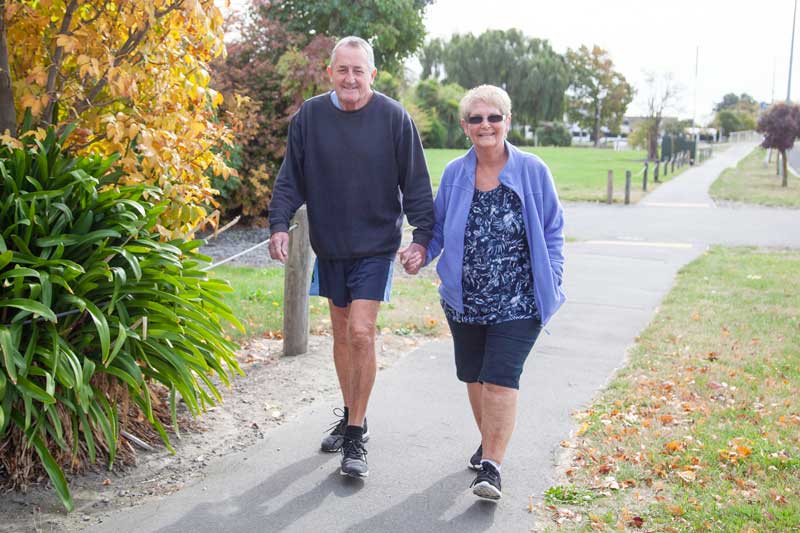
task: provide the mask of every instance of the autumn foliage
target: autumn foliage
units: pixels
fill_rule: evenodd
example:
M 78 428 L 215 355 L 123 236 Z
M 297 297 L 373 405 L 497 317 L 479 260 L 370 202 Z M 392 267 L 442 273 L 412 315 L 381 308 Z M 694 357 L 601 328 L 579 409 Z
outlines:
M 215 62 L 213 72 L 214 84 L 225 96 L 222 116 L 235 133 L 234 141 L 240 157 L 238 183 L 224 199 L 224 208 L 230 213 L 240 214 L 257 221 L 264 214 L 271 195 L 271 189 L 284 154 L 289 120 L 304 100 L 327 89 L 329 84 L 325 68 L 335 41 L 329 37 L 289 31 L 284 23 L 274 19 L 271 12 L 275 7 L 270 3 L 254 2 L 249 9 L 247 17 L 238 23 L 239 38 L 229 44 L 227 56 Z M 225 183 L 217 180 L 222 189 Z
M 66 144 L 79 154 L 121 155 L 119 162 L 124 172 L 120 185 L 151 184 L 160 187 L 169 203 L 158 228 L 164 237 L 188 234 L 208 216 L 208 205 L 215 205 L 208 173 L 228 177 L 231 173 L 218 146 L 231 139 L 227 126 L 216 120 L 216 109 L 223 97 L 209 86 L 208 63 L 225 54 L 221 13 L 212 0 L 154 0 L 143 2 L 120 0 L 25 0 L 16 2 L 0 2 L 8 43 L 8 57 L 18 129 L 28 108 L 34 130 L 53 124 L 62 132 L 67 123 L 79 125 Z M 6 109 L 10 102 L 0 102 Z

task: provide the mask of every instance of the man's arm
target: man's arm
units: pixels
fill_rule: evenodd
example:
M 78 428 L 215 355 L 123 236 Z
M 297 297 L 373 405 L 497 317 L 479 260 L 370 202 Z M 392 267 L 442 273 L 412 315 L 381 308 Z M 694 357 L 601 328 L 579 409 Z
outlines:
M 296 211 L 305 201 L 305 197 L 303 185 L 302 163 L 304 151 L 301 130 L 297 114 L 290 123 L 285 156 L 275 181 L 271 200 L 269 206 L 269 220 L 272 233 L 288 231 L 290 221 Z
M 404 112 L 404 118 L 398 143 L 397 150 L 398 163 L 400 171 L 400 186 L 403 196 L 403 210 L 410 224 L 415 227 L 413 234 L 413 242 L 423 247 L 427 247 L 432 235 L 434 221 L 433 200 L 430 178 L 425 159 L 424 152 L 418 132 L 409 114 Z
M 284 262 L 288 253 L 288 234 L 289 224 L 296 211 L 305 201 L 302 174 L 303 146 L 301 130 L 297 114 L 290 122 L 286 153 L 274 185 L 272 197 L 269 206 L 269 216 L 271 235 L 269 247 L 271 258 Z

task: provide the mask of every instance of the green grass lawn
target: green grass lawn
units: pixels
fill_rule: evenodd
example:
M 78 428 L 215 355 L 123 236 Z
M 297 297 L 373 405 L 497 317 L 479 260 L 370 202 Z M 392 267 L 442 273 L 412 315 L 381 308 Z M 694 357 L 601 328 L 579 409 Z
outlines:
M 781 177 L 776 175 L 774 157 L 771 163 L 765 163 L 766 151 L 762 148 L 756 148 L 751 154 L 741 161 L 735 168 L 728 169 L 711 185 L 710 194 L 716 200 L 724 200 L 769 206 L 792 207 L 800 207 L 800 177 L 789 174 L 787 187 L 781 187 Z
M 279 335 L 282 329 L 283 311 L 284 269 L 279 267 L 266 268 L 234 267 L 222 266 L 211 271 L 212 276 L 228 280 L 235 291 L 225 294 L 225 300 L 246 330 L 244 334 L 226 324 L 226 333 L 231 339 L 241 340 L 249 337 Z M 391 301 L 382 305 L 378 316 L 377 327 L 398 334 L 439 334 L 446 329 L 443 313 L 439 304 L 438 285 L 435 281 L 422 275 L 413 277 L 397 272 L 403 268 L 395 268 Z M 317 333 L 330 330 L 330 324 L 327 300 L 319 297 L 310 297 L 310 331 Z
M 608 149 L 597 149 L 586 147 L 522 147 L 523 150 L 536 154 L 548 165 L 554 177 L 560 198 L 565 201 L 605 201 L 606 193 L 607 173 L 609 169 L 614 170 L 614 202 L 624 202 L 625 171 L 630 170 L 632 174 L 631 202 L 638 201 L 642 196 L 642 174 L 643 162 L 647 154 L 643 151 L 615 151 Z M 451 149 L 426 149 L 425 153 L 434 188 L 438 188 L 443 170 L 449 161 L 464 154 L 465 150 Z M 652 190 L 656 184 L 652 182 L 653 169 L 651 164 L 648 179 L 648 189 Z M 674 177 L 671 172 L 665 181 Z M 679 172 L 676 167 L 675 175 Z
M 572 452 L 565 483 L 547 490 L 544 501 L 570 512 L 543 511 L 553 518 L 566 518 L 558 529 L 581 530 L 704 531 L 791 531 L 800 523 L 800 293 L 794 289 L 800 269 L 800 252 L 716 247 L 680 271 L 676 285 L 660 306 L 658 313 L 632 349 L 629 362 L 588 409 L 576 415 L 581 425 L 575 438 L 561 444 Z M 584 523 L 578 523 L 571 512 L 583 515 Z

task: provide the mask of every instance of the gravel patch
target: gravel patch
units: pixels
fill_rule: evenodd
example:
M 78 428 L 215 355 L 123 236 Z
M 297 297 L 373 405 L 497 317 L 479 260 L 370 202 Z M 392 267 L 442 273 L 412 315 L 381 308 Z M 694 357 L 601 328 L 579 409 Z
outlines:
M 215 236 L 213 233 L 199 234 L 198 237 L 207 239 L 209 243 L 200 248 L 200 252 L 211 257 L 214 263 L 224 260 L 261 243 L 264 244 L 225 264 L 233 266 L 264 267 L 280 266 L 283 264 L 273 260 L 269 257 L 268 246 L 265 241 L 269 240 L 270 232 L 269 228 L 235 226 Z

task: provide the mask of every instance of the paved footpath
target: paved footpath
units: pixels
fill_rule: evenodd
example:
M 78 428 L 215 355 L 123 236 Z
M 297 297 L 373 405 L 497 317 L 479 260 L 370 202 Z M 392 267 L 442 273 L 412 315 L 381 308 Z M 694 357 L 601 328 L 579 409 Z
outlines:
M 319 453 L 317 447 L 334 405 L 312 405 L 289 423 L 268 432 L 261 443 L 209 465 L 204 480 L 160 500 L 107 517 L 94 531 L 379 532 L 525 532 L 534 525 L 527 509 L 530 495 L 540 502 L 543 491 L 553 483 L 553 465 L 561 443 L 575 427 L 569 413 L 586 405 L 622 363 L 637 334 L 648 324 L 658 303 L 672 286 L 677 270 L 715 243 L 800 247 L 800 232 L 795 231 L 800 210 L 716 207 L 705 191 L 720 172 L 749 153 L 755 144 L 738 144 L 666 184 L 635 206 L 570 205 L 566 206 L 567 235 L 580 241 L 567 243 L 565 284 L 569 300 L 541 337 L 529 359 L 522 379 L 518 423 L 503 467 L 504 499 L 498 504 L 477 500 L 467 488 L 474 476 L 465 465 L 480 440 L 469 410 L 465 388 L 454 376 L 451 344 L 446 340 L 428 343 L 379 375 L 369 410 L 371 439 L 368 445 L 371 475 L 364 483 L 338 475 L 339 456 Z

